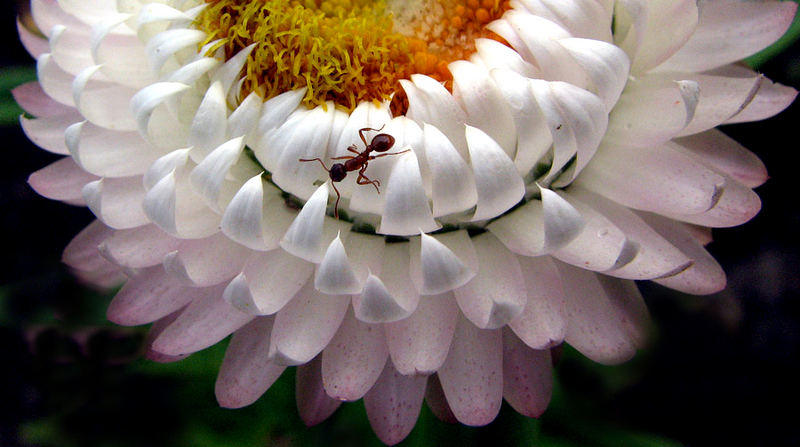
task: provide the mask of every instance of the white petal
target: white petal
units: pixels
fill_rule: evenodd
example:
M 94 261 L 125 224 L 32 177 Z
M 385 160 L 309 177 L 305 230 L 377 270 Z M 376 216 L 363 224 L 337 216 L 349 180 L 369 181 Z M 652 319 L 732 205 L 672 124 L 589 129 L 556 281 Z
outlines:
M 99 126 L 110 129 L 124 131 L 137 130 L 137 121 L 129 109 L 129 105 L 137 90 L 129 87 L 124 87 L 117 84 L 97 79 L 96 73 L 100 66 L 93 66 L 85 69 L 74 80 L 72 88 L 74 102 L 77 108 L 86 119 Z
M 474 221 L 482 220 L 498 216 L 518 203 L 523 197 L 525 193 L 525 185 L 523 180 L 517 172 L 513 162 L 498 144 L 488 135 L 479 129 L 471 126 L 466 126 L 466 135 L 477 192 L 478 199 L 475 213 L 470 219 Z
M 518 137 L 514 162 L 520 175 L 526 176 L 547 153 L 554 141 L 546 119 L 530 88 L 528 79 L 511 70 L 503 69 L 494 69 L 491 73 L 496 83 L 503 86 L 501 91 L 509 105 L 513 115 Z
M 429 123 L 433 125 L 444 133 L 464 158 L 468 156 L 463 125 L 467 118 L 466 114 L 453 96 L 447 91 L 443 85 L 434 79 L 420 74 L 415 74 L 411 76 L 412 83 L 401 79 L 400 82 L 409 97 L 409 108 L 407 116 L 420 124 Z
M 630 62 L 626 54 L 620 49 L 612 44 L 596 40 L 570 38 L 559 40 L 559 43 L 567 49 L 575 60 L 588 75 L 592 86 L 591 90 L 597 94 L 606 106 L 606 110 L 610 111 L 616 103 L 628 80 L 630 66 Z
M 345 248 L 338 234 L 337 236 L 329 245 L 322 260 L 318 266 L 315 276 L 314 285 L 316 289 L 324 293 L 334 295 L 355 294 L 361 292 L 361 284 L 356 277 L 347 255 Z
M 326 246 L 323 240 L 323 230 L 329 192 L 328 183 L 321 184 L 308 200 L 296 217 L 280 242 L 280 246 L 288 252 L 310 262 L 319 263 L 323 258 Z
M 474 277 L 478 269 L 478 259 L 466 229 L 433 236 L 421 233 L 419 239 L 415 238 L 411 245 L 411 278 L 421 295 L 432 295 L 439 294 L 452 290 L 465 284 Z
M 188 85 L 176 82 L 159 82 L 144 88 L 134 95 L 130 102 L 130 106 L 135 116 L 139 132 L 143 135 L 150 136 L 150 119 L 157 107 L 165 101 L 182 93 L 190 88 Z
M 46 94 L 52 98 L 62 104 L 75 107 L 75 104 L 72 93 L 72 84 L 74 77 L 60 68 L 54 61 L 49 53 L 44 53 L 37 60 L 37 78 Z
M 508 323 L 521 313 L 527 299 L 524 280 L 517 257 L 510 253 L 495 237 L 488 233 L 472 238 L 480 266 L 476 276 L 472 280 L 462 287 L 454 290 L 454 294 L 463 313 L 472 323 L 481 328 L 495 329 Z
M 27 51 L 33 58 L 38 59 L 43 54 L 49 51 L 49 44 L 47 40 L 27 29 L 18 18 L 17 23 L 17 29 L 21 42 Z
M 280 240 L 296 216 L 296 211 L 287 206 L 285 200 L 278 194 L 278 190 L 267 183 L 260 173 L 246 182 L 237 192 L 225 210 L 222 220 L 221 229 L 229 237 L 237 242 L 254 250 L 266 251 L 277 248 Z
M 410 264 L 408 243 L 392 243 L 385 246 L 383 253 L 383 260 L 380 270 L 380 278 L 373 274 L 369 275 L 360 296 L 354 297 L 353 304 L 355 312 L 357 318 L 368 323 L 388 322 L 397 321 L 410 315 L 417 306 L 420 298 L 417 292 L 411 285 L 409 269 Z
M 547 120 L 553 139 L 553 161 L 544 183 L 554 180 L 574 157 L 577 161 L 553 183 L 557 186 L 564 186 L 574 179 L 593 156 L 605 134 L 608 124 L 608 116 L 603 103 L 597 95 L 563 82 L 548 82 L 537 80 L 530 80 L 530 87 Z
M 196 149 L 197 154 L 192 157 L 198 162 L 225 141 L 227 125 L 228 109 L 224 91 L 221 82 L 214 82 L 207 90 L 201 104 L 193 118 L 188 143 Z
M 764 2 L 756 3 L 725 0 L 704 3 L 700 9 L 699 23 L 696 30 L 676 54 L 658 68 L 661 69 L 700 72 L 740 60 L 759 51 L 775 41 L 786 32 L 794 17 L 797 5 L 790 2 Z M 675 23 L 669 27 L 679 27 Z
M 537 256 L 551 253 L 566 245 L 578 236 L 585 224 L 579 212 L 567 200 L 548 189 L 540 187 L 541 200 L 532 200 L 489 224 L 486 228 L 493 234 L 510 250 L 516 253 L 528 256 Z
M 234 56 L 229 58 L 222 66 L 218 68 L 211 80 L 212 83 L 220 82 L 224 93 L 227 97 L 229 91 L 234 84 L 240 77 L 248 57 L 257 44 L 253 43 L 237 52 Z
M 447 65 L 453 76 L 453 95 L 467 113 L 467 123 L 482 130 L 498 143 L 509 158 L 514 156 L 516 143 L 516 132 L 512 115 L 507 103 L 504 99 L 499 87 L 492 79 L 486 70 L 474 64 L 464 61 L 457 61 Z M 469 134 L 467 138 L 469 143 Z
M 112 14 L 93 27 L 91 35 L 91 50 L 94 63 L 100 65 L 102 73 L 114 81 L 126 86 L 137 88 L 141 88 L 156 81 L 148 65 L 140 63 L 147 57 L 144 46 L 135 34 L 120 32 L 127 29 L 125 22 L 132 16 L 128 14 Z
M 557 23 L 562 26 L 575 36 L 605 41 L 611 41 L 611 30 L 612 16 L 609 11 L 605 9 L 601 3 L 595 0 L 564 1 L 560 0 L 520 0 L 520 4 L 527 10 L 536 15 Z
M 30 119 L 23 116 L 20 117 L 20 123 L 25 134 L 34 144 L 50 152 L 62 155 L 66 155 L 70 153 L 65 141 L 65 133 L 68 128 L 78 122 L 83 121 L 83 117 L 75 110 L 70 113 L 49 117 L 43 117 L 34 119 Z
M 216 212 L 222 214 L 225 205 L 231 200 L 234 193 L 238 191 L 244 181 L 240 181 L 232 172 L 236 164 L 240 159 L 245 146 L 242 136 L 223 143 L 208 154 L 192 171 L 190 175 L 190 181 L 196 192 L 201 195 L 207 205 Z
M 412 151 L 397 157 L 396 163 L 385 187 L 386 201 L 379 228 L 377 233 L 396 235 L 410 235 L 419 234 L 420 231 L 430 232 L 438 229 L 442 226 L 435 222 L 423 186 L 417 158 Z
M 472 171 L 448 138 L 438 129 L 434 126 L 426 123 L 423 128 L 424 136 L 424 156 L 428 166 L 432 183 L 433 216 L 437 217 L 468 210 L 477 204 L 477 191 L 475 187 L 475 181 Z
M 197 45 L 207 37 L 205 32 L 200 30 L 180 28 L 165 31 L 148 40 L 146 47 L 146 52 L 150 59 L 150 64 L 155 72 L 158 73 L 167 61 L 177 52 L 185 48 Z

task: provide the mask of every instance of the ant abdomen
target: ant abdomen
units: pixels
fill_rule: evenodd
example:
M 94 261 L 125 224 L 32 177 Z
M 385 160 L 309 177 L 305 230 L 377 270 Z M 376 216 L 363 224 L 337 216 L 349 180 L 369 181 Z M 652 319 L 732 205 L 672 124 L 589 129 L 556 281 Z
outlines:
M 391 135 L 382 133 L 375 136 L 372 140 L 369 146 L 373 151 L 378 152 L 384 152 L 392 148 L 396 140 Z

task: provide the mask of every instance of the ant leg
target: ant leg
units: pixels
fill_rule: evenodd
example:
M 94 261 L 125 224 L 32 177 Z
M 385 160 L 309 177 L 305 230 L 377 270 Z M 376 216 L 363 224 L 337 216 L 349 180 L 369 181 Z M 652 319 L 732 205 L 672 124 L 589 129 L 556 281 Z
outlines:
M 377 155 L 370 155 L 370 160 L 381 157 L 392 155 L 398 155 L 411 151 L 411 149 L 407 149 L 402 151 L 393 153 L 385 153 Z
M 357 158 L 354 156 L 345 155 L 347 156 L 343 156 L 335 157 L 331 158 L 331 160 L 347 160 Z
M 339 218 L 338 211 L 338 206 L 340 199 L 340 193 L 336 187 L 334 182 L 331 182 L 331 186 L 332 186 L 337 195 L 337 198 L 335 203 L 334 212 L 334 216 L 337 220 Z
M 348 151 L 356 154 L 359 155 L 360 153 L 357 149 L 355 145 L 350 145 L 347 149 Z
M 380 194 L 379 185 L 380 187 L 380 181 L 376 179 L 377 180 L 371 180 L 363 174 L 367 167 L 366 163 L 358 172 L 357 184 L 362 185 L 372 184 L 376 189 L 377 193 Z
M 297 161 L 304 162 L 308 162 L 319 161 L 323 168 L 328 172 L 330 172 L 330 169 L 327 168 L 324 163 L 320 158 L 315 158 L 313 159 L 300 159 Z
M 370 131 L 368 130 L 377 131 L 381 131 L 385 126 L 385 124 L 378 128 L 371 128 L 367 127 L 359 129 L 359 135 L 365 146 L 366 147 L 370 146 L 369 145 L 366 141 L 366 140 L 363 134 L 364 131 Z

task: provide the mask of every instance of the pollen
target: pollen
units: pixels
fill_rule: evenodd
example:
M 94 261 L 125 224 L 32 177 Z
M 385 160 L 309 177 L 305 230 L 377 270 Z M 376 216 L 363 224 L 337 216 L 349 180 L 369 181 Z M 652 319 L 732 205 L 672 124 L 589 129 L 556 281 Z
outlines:
M 350 111 L 364 101 L 380 102 L 392 100 L 392 110 L 396 114 L 405 112 L 406 103 L 398 81 L 417 73 L 428 75 L 451 87 L 452 79 L 447 66 L 452 61 L 468 58 L 475 50 L 474 40 L 480 36 L 503 40 L 484 28 L 486 24 L 502 15 L 509 7 L 508 0 L 270 0 L 251 1 L 229 0 L 206 0 L 207 6 L 197 18 L 197 27 L 207 33 L 207 37 L 201 46 L 211 43 L 208 54 L 222 49 L 227 60 L 246 47 L 256 43 L 244 68 L 241 97 L 256 92 L 266 100 L 288 90 L 307 88 L 304 104 L 310 108 L 331 101 L 344 110 Z

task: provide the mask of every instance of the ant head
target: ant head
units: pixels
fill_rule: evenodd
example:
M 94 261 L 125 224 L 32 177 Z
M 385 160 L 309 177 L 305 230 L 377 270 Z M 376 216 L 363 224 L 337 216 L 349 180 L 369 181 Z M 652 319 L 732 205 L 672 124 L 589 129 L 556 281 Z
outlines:
M 370 144 L 373 151 L 378 152 L 384 152 L 390 149 L 394 145 L 395 141 L 394 137 L 388 134 L 381 133 L 375 136 L 372 140 Z
M 343 163 L 335 163 L 330 167 L 329 175 L 332 181 L 336 182 L 340 182 L 346 177 L 347 173 L 346 169 Z

